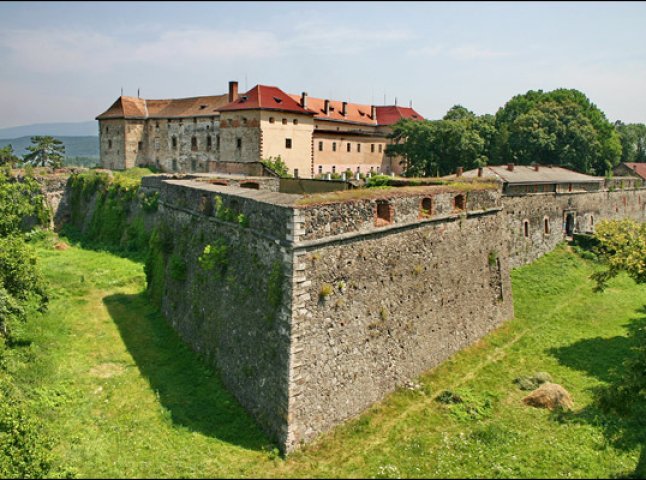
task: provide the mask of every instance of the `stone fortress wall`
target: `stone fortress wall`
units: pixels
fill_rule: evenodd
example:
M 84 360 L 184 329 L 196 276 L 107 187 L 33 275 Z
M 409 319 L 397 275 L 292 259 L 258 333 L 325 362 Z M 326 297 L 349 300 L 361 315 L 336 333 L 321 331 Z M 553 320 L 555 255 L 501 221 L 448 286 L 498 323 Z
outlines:
M 531 262 L 551 250 L 564 239 L 569 214 L 573 223 L 574 233 L 593 233 L 595 224 L 604 219 L 618 219 L 629 218 L 642 222 L 646 221 L 646 188 L 632 188 L 621 190 L 604 190 L 595 192 L 543 193 L 520 195 L 504 195 L 502 199 L 506 220 L 510 266 L 514 268 Z
M 366 409 L 371 404 L 468 345 L 514 315 L 509 269 L 532 261 L 562 241 L 569 213 L 575 232 L 591 231 L 601 219 L 626 217 L 645 222 L 646 189 L 505 195 L 498 189 L 462 189 L 443 186 L 367 192 L 364 196 L 345 191 L 345 201 L 322 196 L 314 203 L 302 195 L 280 194 L 276 179 L 267 179 L 258 189 L 219 185 L 201 175 L 181 176 L 160 175 L 143 178 L 143 190 L 160 192 L 158 211 L 149 220 L 155 244 L 148 267 L 152 295 L 177 333 L 218 370 L 225 384 L 283 451 L 290 451 Z M 208 267 L 203 260 L 206 245 L 220 250 Z M 63 194 L 59 210 L 69 208 Z

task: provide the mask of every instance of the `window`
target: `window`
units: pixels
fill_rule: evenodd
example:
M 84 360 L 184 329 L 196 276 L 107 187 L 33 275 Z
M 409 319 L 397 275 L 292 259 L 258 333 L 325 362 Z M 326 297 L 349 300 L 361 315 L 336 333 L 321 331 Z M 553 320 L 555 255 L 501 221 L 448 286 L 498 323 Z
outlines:
M 318 168 L 318 173 L 321 174 L 322 174 L 323 170 L 323 169 L 322 165 L 319 165 Z
M 287 125 L 287 119 L 285 118 L 282 119 L 282 124 L 285 125 Z
M 193 123 L 196 124 L 197 124 L 197 118 L 193 118 Z
M 527 238 L 529 237 L 529 224 L 528 220 L 524 220 L 523 223 L 523 229 L 524 237 Z
M 141 141 L 139 141 L 137 145 L 138 145 L 138 151 L 141 151 L 143 148 L 143 142 Z
M 379 226 L 380 225 L 384 225 L 392 223 L 393 216 L 394 212 L 394 208 L 390 204 L 386 202 L 379 202 L 377 204 L 375 224 Z
M 379 150 L 378 148 L 379 153 L 382 153 L 382 149 L 383 145 L 381 144 L 379 144 Z
M 292 139 L 290 138 L 286 138 L 285 141 L 285 148 L 287 149 L 291 149 L 292 147 Z
M 108 149 L 112 149 L 112 140 L 108 140 Z
M 191 171 L 196 171 L 197 167 L 197 163 L 196 159 L 191 159 Z
M 569 183 L 568 186 L 568 191 L 571 192 L 572 192 L 572 183 Z
M 106 134 L 109 133 L 109 126 L 106 126 L 106 131 L 105 129 Z
M 173 148 L 177 148 L 177 139 L 176 137 L 172 137 L 172 146 Z
M 421 216 L 430 216 L 432 213 L 432 200 L 430 197 L 426 197 L 422 199 L 420 208 L 420 212 Z
M 544 234 L 546 234 L 546 235 L 550 233 L 550 229 L 549 220 L 546 216 L 544 219 Z
M 216 149 L 219 150 L 220 148 L 220 139 L 219 135 L 216 135 Z
M 294 125 L 298 125 L 298 119 L 293 119 L 293 123 Z
M 242 140 L 239 136 L 236 140 L 236 148 L 239 150 L 241 150 L 242 144 Z
M 359 153 L 361 150 L 361 145 L 359 142 L 357 145 L 357 152 Z
M 177 161 L 178 160 L 174 159 L 172 161 L 172 169 L 173 171 L 177 171 Z
M 206 140 L 207 140 L 206 145 L 206 150 L 209 151 L 212 149 L 212 137 L 209 135 Z
M 348 141 L 347 146 L 347 152 L 351 152 L 351 145 Z
M 158 129 L 159 129 L 159 121 L 156 121 L 155 124 L 155 128 Z
M 197 151 L 197 139 L 194 135 L 191 139 L 191 150 L 193 151 Z
M 157 152 L 160 148 L 160 140 L 159 138 L 155 138 L 154 141 L 154 147 Z
M 332 166 L 332 173 L 336 173 L 336 166 Z
M 320 141 L 318 143 L 318 149 L 319 151 L 323 151 L 323 143 L 324 142 Z
M 375 151 L 375 144 L 371 144 L 371 153 L 374 153 Z
M 356 172 L 359 173 L 360 173 L 361 169 L 361 167 L 359 166 L 356 167 Z
M 591 215 L 590 218 L 590 224 L 592 228 L 594 225 L 594 216 Z
M 463 194 L 459 194 L 454 197 L 454 208 L 457 210 L 464 210 L 465 208 L 466 202 L 465 195 Z
M 171 124 L 171 119 L 168 119 L 167 122 L 167 124 Z
M 259 183 L 255 182 L 241 182 L 239 186 L 242 188 L 254 189 L 259 190 Z
M 247 118 L 243 117 L 242 119 L 242 123 L 243 125 L 247 125 Z
M 299 171 L 298 169 L 294 169 L 294 178 L 299 178 Z
M 333 142 L 332 145 L 332 151 L 335 152 L 336 152 L 337 148 L 335 147 L 337 147 L 336 142 Z
M 273 117 L 269 117 L 269 123 L 271 124 L 275 123 L 275 118 Z

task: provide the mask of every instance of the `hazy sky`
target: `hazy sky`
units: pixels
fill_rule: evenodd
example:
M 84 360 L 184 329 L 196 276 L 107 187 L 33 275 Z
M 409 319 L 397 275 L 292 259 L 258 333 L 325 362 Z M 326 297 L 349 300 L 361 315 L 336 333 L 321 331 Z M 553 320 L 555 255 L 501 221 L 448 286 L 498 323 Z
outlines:
M 576 88 L 584 92 L 613 121 L 646 122 L 646 3 L 638 2 L 401 3 L 279 2 L 270 3 L 184 2 L 122 3 L 118 2 L 54 3 L 0 3 L 0 127 L 42 122 L 88 121 L 109 107 L 124 88 L 124 94 L 136 96 L 139 87 L 143 98 L 169 98 L 226 93 L 228 80 L 239 80 L 241 90 L 260 84 L 275 85 L 290 93 L 308 92 L 312 96 L 366 103 L 397 103 L 407 106 L 412 98 L 414 108 L 429 119 L 440 118 L 453 104 L 461 104 L 478 113 L 493 113 L 514 95 L 532 89 Z

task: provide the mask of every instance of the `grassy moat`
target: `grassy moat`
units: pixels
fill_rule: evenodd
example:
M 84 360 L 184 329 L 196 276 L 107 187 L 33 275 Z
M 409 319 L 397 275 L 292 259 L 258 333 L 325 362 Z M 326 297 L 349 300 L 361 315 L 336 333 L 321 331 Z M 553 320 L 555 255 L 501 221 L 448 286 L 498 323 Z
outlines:
M 646 285 L 637 285 L 624 274 L 613 280 L 605 293 L 593 293 L 590 275 L 597 266 L 562 247 L 531 265 L 515 270 L 512 275 L 516 318 L 419 379 L 420 389 L 398 391 L 360 416 L 282 460 L 271 443 L 210 370 L 180 340 L 146 299 L 143 264 L 106 253 L 74 248 L 55 250 L 51 239 L 38 244 L 39 262 L 52 288 L 49 312 L 28 323 L 22 335 L 24 346 L 17 348 L 7 365 L 29 398 L 29 407 L 56 441 L 54 452 L 57 461 L 74 469 L 80 477 L 623 477 L 633 474 L 644 440 L 641 419 L 612 417 L 595 407 L 597 393 L 616 379 L 613 372 L 631 352 L 630 328 L 646 324 Z M 512 383 L 516 377 L 546 371 L 574 396 L 573 412 L 554 413 L 525 406 L 520 400 L 527 394 Z M 446 389 L 460 393 L 468 402 L 451 407 L 437 401 L 436 395 Z

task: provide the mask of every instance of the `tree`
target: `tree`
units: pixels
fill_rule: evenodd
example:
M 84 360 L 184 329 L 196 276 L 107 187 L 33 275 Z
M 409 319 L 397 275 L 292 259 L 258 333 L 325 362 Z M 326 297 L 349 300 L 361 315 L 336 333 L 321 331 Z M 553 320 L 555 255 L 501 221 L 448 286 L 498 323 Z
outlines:
M 65 155 L 65 147 L 62 141 L 50 136 L 35 136 L 31 138 L 32 145 L 28 146 L 29 153 L 23 156 L 25 163 L 35 166 L 50 166 L 56 168 L 62 166 L 62 162 Z
M 464 107 L 457 104 L 449 110 L 442 120 L 425 121 L 402 120 L 394 125 L 390 137 L 394 142 L 385 149 L 387 154 L 401 157 L 401 163 L 405 166 L 405 176 L 423 176 L 444 175 L 454 172 L 457 167 L 461 166 L 468 169 L 486 165 L 488 161 L 487 152 L 495 130 L 492 116 L 478 116 Z
M 595 228 L 596 238 L 600 244 L 597 248 L 608 265 L 608 269 L 595 273 L 593 277 L 597 283 L 597 290 L 601 291 L 605 288 L 609 279 L 624 271 L 638 283 L 646 283 L 646 223 L 638 223 L 629 219 L 618 221 L 601 221 Z
M 600 175 L 605 174 L 620 162 L 622 147 L 619 135 L 614 127 L 607 119 L 604 113 L 581 92 L 573 89 L 558 89 L 551 92 L 533 91 L 513 97 L 496 113 L 495 120 L 496 131 L 490 152 L 490 156 L 497 159 L 496 163 L 514 163 L 527 165 L 535 162 L 559 165 L 586 173 Z
M 641 443 L 641 453 L 633 478 L 646 478 L 646 438 L 644 426 L 646 415 L 646 328 L 643 317 L 640 323 L 629 325 L 628 339 L 633 345 L 633 354 L 622 363 L 617 371 L 621 373 L 620 379 L 602 391 L 601 404 L 604 408 L 615 411 L 624 417 L 631 417 L 641 424 L 640 433 L 635 439 Z M 609 280 L 623 270 L 638 283 L 646 283 L 646 223 L 639 223 L 630 220 L 602 221 L 596 227 L 596 237 L 599 243 L 597 249 L 610 267 L 594 274 L 593 278 L 597 283 L 596 291 L 604 291 Z
M 20 160 L 14 153 L 13 146 L 10 144 L 4 147 L 0 148 L 0 166 L 8 165 L 8 166 L 12 167 Z
M 285 163 L 282 159 L 280 155 L 276 157 L 270 157 L 267 159 L 262 159 L 261 162 L 264 166 L 276 173 L 279 177 L 284 178 L 291 178 L 291 175 L 288 173 L 289 169 Z
M 614 124 L 621 140 L 622 149 L 621 162 L 637 162 L 641 163 L 646 162 L 646 125 L 640 123 L 632 124 L 624 124 L 619 121 Z

